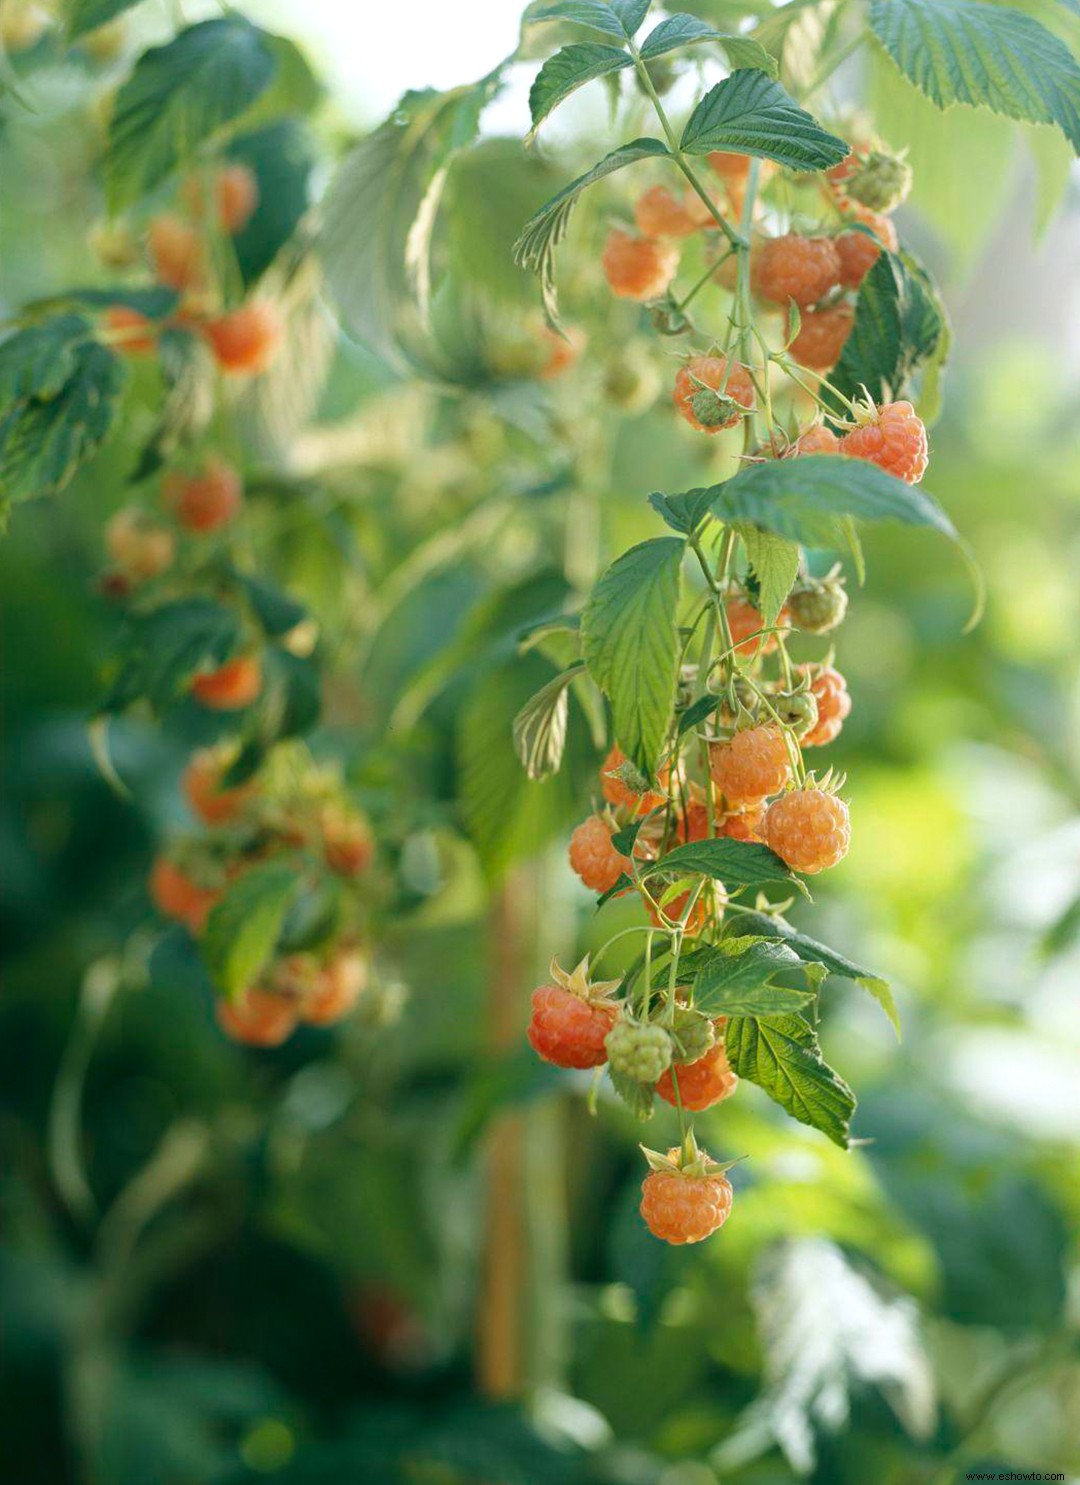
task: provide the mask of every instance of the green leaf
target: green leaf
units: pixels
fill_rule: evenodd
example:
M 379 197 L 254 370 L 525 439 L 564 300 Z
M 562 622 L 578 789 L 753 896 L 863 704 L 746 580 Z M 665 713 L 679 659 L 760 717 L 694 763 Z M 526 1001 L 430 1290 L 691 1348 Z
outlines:
M 649 778 L 653 778 L 673 715 L 678 661 L 676 623 L 685 543 L 677 538 L 657 538 L 635 546 L 616 560 L 599 579 L 583 612 L 581 622 L 582 653 L 591 675 L 612 702 L 615 737 L 627 758 Z
M 984 108 L 1013 119 L 1057 126 L 1080 153 L 1080 69 L 1065 44 L 1037 21 L 1015 9 L 968 0 L 870 0 L 870 27 L 901 72 L 942 110 L 958 103 Z
M 1040 942 L 1040 952 L 1047 958 L 1054 958 L 1072 949 L 1080 940 L 1080 896 L 1076 896 L 1045 932 Z
M 797 953 L 779 940 L 749 936 L 726 939 L 711 949 L 695 976 L 693 1008 L 711 1017 L 743 1015 L 757 1016 L 804 1012 L 815 998 L 815 991 L 774 985 L 776 974 L 803 968 Z
M 742 68 L 707 92 L 688 119 L 681 141 L 681 148 L 691 154 L 705 154 L 715 150 L 733 151 L 772 160 L 796 172 L 824 170 L 844 159 L 849 152 L 849 144 L 827 132 L 763 71 Z
M 738 1075 L 752 1081 L 797 1120 L 820 1131 L 842 1148 L 848 1148 L 850 1120 L 857 1106 L 851 1089 L 823 1060 L 814 1030 L 798 1016 L 783 1015 L 763 1017 L 735 1017 L 729 1020 L 724 1040 L 731 1065 Z
M 284 593 L 268 580 L 245 573 L 236 572 L 235 577 L 252 608 L 257 619 L 265 634 L 272 638 L 278 638 L 292 630 L 307 617 L 308 611 L 305 606 Z
M 529 103 L 533 126 L 530 137 L 534 134 L 540 123 L 564 100 L 589 81 L 633 66 L 633 60 L 625 50 L 595 43 L 568 45 L 545 61 L 530 90 Z
M 294 655 L 283 649 L 269 648 L 263 654 L 263 687 L 257 700 L 251 708 L 247 737 L 259 750 L 265 751 L 276 742 L 307 733 L 317 723 L 321 710 L 321 680 L 317 665 L 309 658 Z
M 748 523 L 739 523 L 737 530 L 744 543 L 752 571 L 758 582 L 760 595 L 758 605 L 765 627 L 773 625 L 797 577 L 800 561 L 799 544 Z
M 655 1097 L 655 1085 L 641 1083 L 614 1069 L 608 1063 L 608 1073 L 615 1092 L 637 1119 L 645 1121 L 652 1117 Z
M 730 889 L 761 885 L 773 882 L 793 883 L 796 879 L 780 858 L 764 845 L 722 837 L 678 846 L 659 859 L 641 865 L 642 876 L 650 876 L 659 873 L 678 876 L 699 874 L 720 881 Z
M 559 771 L 565 747 L 569 706 L 568 688 L 583 668 L 578 664 L 556 676 L 537 692 L 516 715 L 513 724 L 513 740 L 519 758 L 529 779 L 540 780 Z
M 888 981 L 860 966 L 836 951 L 796 930 L 782 918 L 772 915 L 754 913 L 740 916 L 739 930 L 780 940 L 808 965 L 822 965 L 827 972 L 853 981 L 865 989 L 878 1001 L 899 1037 L 901 1028 L 898 1011 Z
M 536 273 L 540 277 L 543 302 L 548 319 L 553 323 L 557 323 L 557 300 L 554 282 L 554 253 L 565 236 L 573 210 L 582 192 L 597 181 L 618 170 L 643 159 L 667 157 L 670 152 L 660 140 L 649 138 L 640 138 L 612 152 L 590 170 L 572 182 L 544 205 L 529 219 L 514 246 L 514 259 L 519 265 Z
M 125 665 L 103 707 L 107 711 L 123 710 L 135 700 L 144 696 L 157 711 L 165 708 L 186 692 L 194 675 L 201 670 L 219 667 L 237 651 L 243 634 L 238 612 L 206 598 L 177 599 L 131 619 L 124 643 Z
M 287 37 L 266 33 L 266 43 L 274 59 L 274 75 L 272 83 L 245 112 L 241 122 L 245 133 L 260 131 L 270 124 L 289 117 L 295 120 L 312 112 L 324 96 L 325 89 L 301 50 Z
M 278 861 L 256 866 L 234 881 L 209 914 L 203 947 L 208 970 L 217 989 L 230 998 L 235 998 L 254 985 L 273 957 L 288 909 L 298 887 L 298 878 L 295 866 Z
M 80 348 L 90 335 L 89 323 L 78 315 L 60 315 L 17 332 L 0 342 L 0 400 L 7 416 L 9 402 L 24 402 L 32 398 L 47 400 L 56 396 L 75 373 Z
M 245 285 L 254 284 L 270 266 L 293 236 L 310 205 L 310 181 L 317 157 L 314 141 L 306 128 L 293 119 L 282 119 L 257 131 L 247 132 L 230 141 L 225 153 L 228 159 L 245 165 L 254 174 L 258 187 L 258 200 L 252 216 L 232 240 Z
M 204 21 L 181 31 L 173 41 L 143 53 L 118 93 L 110 123 L 105 168 L 107 198 L 113 213 L 129 208 L 181 166 L 190 162 L 199 147 L 213 141 L 242 116 L 273 82 L 276 58 L 268 34 L 236 15 Z
M 139 4 L 141 0 L 64 0 L 62 12 L 69 41 L 74 41 L 86 34 L 93 31 Z
M 733 68 L 758 68 L 775 78 L 778 70 L 776 61 L 761 43 L 751 38 L 720 32 L 698 17 L 680 12 L 662 21 L 641 44 L 640 53 L 643 59 L 649 60 L 686 46 L 707 42 L 720 44 Z
M 641 24 L 649 8 L 651 0 L 595 0 L 558 0 L 558 3 L 545 4 L 527 9 L 524 19 L 528 23 L 546 20 L 564 20 L 579 23 L 623 41 L 632 38 Z

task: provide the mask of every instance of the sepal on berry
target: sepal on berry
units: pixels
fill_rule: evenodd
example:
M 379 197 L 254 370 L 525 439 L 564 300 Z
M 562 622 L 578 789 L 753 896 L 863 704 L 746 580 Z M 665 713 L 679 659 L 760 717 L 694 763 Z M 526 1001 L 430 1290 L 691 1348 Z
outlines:
M 622 983 L 621 979 L 602 981 L 593 981 L 588 977 L 589 960 L 587 954 L 569 974 L 561 968 L 556 957 L 552 958 L 549 971 L 553 983 L 592 1004 L 609 1000 Z
M 694 1133 L 689 1131 L 682 1146 L 673 1146 L 664 1154 L 639 1145 L 651 1171 L 701 1178 L 725 1173 L 747 1157 L 741 1157 L 725 1162 L 717 1162 L 697 1145 Z

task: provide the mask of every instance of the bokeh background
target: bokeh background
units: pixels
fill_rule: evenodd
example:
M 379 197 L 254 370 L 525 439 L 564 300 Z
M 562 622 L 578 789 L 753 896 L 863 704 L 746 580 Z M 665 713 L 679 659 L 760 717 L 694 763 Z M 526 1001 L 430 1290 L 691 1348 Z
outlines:
M 104 517 L 118 505 L 150 401 L 62 499 L 19 509 L 3 547 L 3 995 L 0 1004 L 0 1146 L 4 1352 L 0 1430 L 10 1478 L 24 1485 L 204 1485 L 248 1481 L 509 1485 L 557 1482 L 948 1485 L 964 1468 L 1054 1470 L 1080 1480 L 1080 955 L 1067 912 L 1080 890 L 1080 188 L 1048 133 L 961 111 L 940 117 L 883 68 L 856 66 L 838 79 L 836 104 L 871 97 L 885 137 L 910 147 L 918 184 L 901 227 L 941 279 L 957 336 L 927 482 L 969 540 L 989 585 L 984 621 L 963 633 L 971 595 L 956 554 L 892 527 L 867 536 L 868 578 L 838 639 L 856 708 L 834 752 L 848 774 L 855 842 L 805 926 L 895 983 L 905 1027 L 900 1046 L 872 1000 L 844 981 L 826 988 L 823 1042 L 829 1059 L 860 1092 L 859 1147 L 846 1156 L 780 1117 L 752 1087 L 703 1123 L 716 1149 L 752 1157 L 737 1169 L 737 1213 L 720 1238 L 691 1253 L 659 1250 L 636 1221 L 639 1128 L 607 1100 L 590 1119 L 583 1086 L 541 1073 L 514 1046 L 492 1052 L 493 1003 L 520 996 L 554 950 L 566 959 L 618 926 L 618 903 L 595 920 L 529 802 L 497 842 L 481 808 L 456 807 L 463 777 L 517 769 L 504 734 L 512 634 L 628 541 L 654 532 L 642 495 L 702 482 L 709 458 L 647 393 L 666 368 L 629 313 L 607 314 L 591 267 L 607 207 L 580 216 L 564 264 L 570 310 L 600 319 L 593 376 L 562 397 L 504 379 L 507 349 L 482 316 L 473 381 L 450 398 L 341 344 L 308 425 L 269 439 L 265 455 L 322 493 L 303 505 L 283 494 L 259 533 L 283 580 L 308 594 L 334 644 L 330 704 L 317 749 L 343 759 L 376 808 L 403 810 L 401 864 L 412 906 L 386 942 L 382 1012 L 339 1033 L 310 1032 L 272 1056 L 234 1049 L 214 1029 L 208 985 L 184 936 L 154 926 L 143 883 L 155 845 L 185 823 L 177 784 L 186 742 L 132 722 L 114 729 L 113 751 L 133 797 L 119 800 L 97 770 L 87 732 L 115 619 L 94 589 Z M 517 10 L 502 0 L 382 7 L 307 2 L 245 7 L 303 43 L 331 89 L 315 128 L 315 193 L 342 143 L 382 118 L 405 88 L 475 80 L 516 44 Z M 100 95 L 120 61 L 35 70 L 32 116 L 0 104 L 0 305 L 4 312 L 90 275 L 85 234 L 99 214 Z M 492 296 L 498 324 L 527 325 L 526 293 L 504 252 L 534 202 L 625 133 L 595 98 L 569 104 L 537 163 L 520 164 L 527 67 L 491 111 L 471 171 L 450 185 L 451 232 L 488 206 L 468 291 Z M 612 372 L 640 370 L 640 411 L 611 409 Z M 555 831 L 582 813 L 584 792 L 542 806 Z M 148 14 L 128 41 L 155 33 Z

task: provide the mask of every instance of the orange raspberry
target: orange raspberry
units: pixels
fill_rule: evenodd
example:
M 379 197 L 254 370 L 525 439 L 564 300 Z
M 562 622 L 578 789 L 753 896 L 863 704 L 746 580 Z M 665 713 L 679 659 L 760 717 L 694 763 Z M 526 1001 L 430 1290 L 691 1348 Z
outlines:
M 730 838 L 750 842 L 760 842 L 764 813 L 764 806 L 760 804 L 747 809 L 725 815 L 722 824 L 722 834 Z
M 662 297 L 674 278 L 679 264 L 679 250 L 674 244 L 634 235 L 617 228 L 611 231 L 600 260 L 608 284 L 617 296 L 641 302 Z
M 258 204 L 259 194 L 257 179 L 248 167 L 239 163 L 232 163 L 215 172 L 213 183 L 213 195 L 219 224 L 227 233 L 236 234 L 248 223 Z M 194 175 L 183 184 L 182 195 L 185 203 L 192 214 L 200 218 L 204 213 L 206 196 L 204 180 Z
M 730 805 L 754 804 L 786 787 L 790 776 L 790 760 L 783 731 L 775 725 L 753 726 L 737 733 L 728 741 L 709 744 L 710 770 L 713 781 Z
M 687 804 L 685 811 L 680 813 L 676 821 L 676 836 L 679 841 L 685 843 L 701 841 L 709 838 L 709 821 L 707 804 L 704 800 L 690 799 Z
M 300 1004 L 299 1016 L 304 1023 L 317 1026 L 327 1026 L 338 1023 L 352 1010 L 368 984 L 368 960 L 362 952 L 356 949 L 340 951 L 322 970 Z
M 132 308 L 122 305 L 108 307 L 104 316 L 104 323 L 114 348 L 124 355 L 139 356 L 154 354 L 157 349 L 157 327 L 149 317 Z
M 737 403 L 748 410 L 754 407 L 754 385 L 746 369 L 738 363 L 730 363 L 724 355 L 693 356 L 676 374 L 673 401 L 680 414 L 695 428 L 709 434 L 715 434 L 738 423 L 742 419 L 739 411 L 729 412 L 727 404 Z
M 812 425 L 800 434 L 788 452 L 790 456 L 803 456 L 822 453 L 835 454 L 839 452 L 840 440 L 834 431 L 825 424 L 820 422 Z
M 603 798 L 613 806 L 627 808 L 635 815 L 645 814 L 665 803 L 666 796 L 656 791 L 649 790 L 641 794 L 634 793 L 615 773 L 628 761 L 621 749 L 614 743 L 600 767 L 600 785 Z M 661 771 L 661 781 L 666 783 L 671 771 L 666 768 Z
M 262 675 L 260 662 L 257 655 L 242 655 L 226 662 L 215 670 L 196 675 L 191 686 L 192 694 L 202 705 L 212 710 L 232 711 L 247 707 L 258 697 L 262 688 Z
M 676 1148 L 668 1151 L 667 1162 L 670 1168 L 652 1170 L 642 1183 L 641 1216 L 654 1236 L 675 1245 L 693 1243 L 703 1240 L 723 1225 L 732 1210 L 733 1192 L 727 1177 L 721 1171 L 709 1169 L 710 1163 L 699 1160 L 680 1169 L 680 1151 Z
M 822 299 L 841 283 L 841 260 L 834 241 L 826 237 L 808 237 L 790 233 L 783 236 L 764 241 L 751 255 L 751 280 L 755 292 L 763 298 L 784 305 L 793 300 L 802 309 Z
M 839 450 L 841 454 L 870 461 L 896 477 L 913 484 L 920 481 L 928 465 L 928 444 L 925 426 L 908 401 L 900 401 L 859 409 L 859 424 L 840 439 Z
M 198 231 L 171 213 L 165 213 L 150 222 L 147 243 L 150 260 L 155 276 L 161 284 L 179 291 L 185 291 L 201 287 L 205 281 L 206 261 L 205 245 Z
M 111 559 L 122 571 L 125 577 L 134 582 L 148 581 L 158 576 L 172 565 L 175 554 L 175 542 L 172 532 L 157 523 L 137 506 L 126 506 L 115 512 L 106 525 L 104 535 L 105 547 Z
M 217 457 L 209 457 L 198 474 L 188 475 L 174 471 L 165 476 L 162 486 L 163 501 L 172 512 L 181 526 L 194 533 L 206 534 L 232 522 L 242 506 L 243 490 L 240 474 L 230 465 Z
M 854 320 L 854 308 L 850 303 L 843 302 L 820 310 L 807 310 L 802 313 L 800 328 L 790 347 L 790 353 L 799 364 L 812 370 L 827 371 L 837 362 L 851 331 Z
M 635 221 L 641 233 L 648 238 L 686 238 L 713 220 L 711 214 L 696 194 L 687 190 L 679 199 L 664 186 L 658 185 L 643 193 L 635 205 Z
M 202 327 L 220 369 L 227 375 L 257 374 L 266 370 L 274 361 L 281 347 L 283 330 L 280 314 L 274 306 L 264 301 L 255 301 L 217 318 L 206 321 Z
M 289 999 L 267 990 L 252 988 L 245 991 L 240 999 L 234 1002 L 219 1000 L 216 1006 L 216 1017 L 221 1028 L 231 1039 L 250 1046 L 265 1048 L 276 1047 L 285 1042 L 296 1028 L 297 1016 L 293 1004 Z
M 857 289 L 878 258 L 883 246 L 894 253 L 899 245 L 896 229 L 890 218 L 865 208 L 856 208 L 852 213 L 857 221 L 869 228 L 874 235 L 870 236 L 863 232 L 851 231 L 842 233 L 834 240 L 841 265 L 840 281 L 848 289 Z
M 568 326 L 564 337 L 544 323 L 539 330 L 540 339 L 546 351 L 546 358 L 537 374 L 541 380 L 552 380 L 562 375 L 576 364 L 583 352 L 587 343 L 587 336 L 583 330 L 575 326 Z
M 736 654 L 745 657 L 771 653 L 777 646 L 777 635 L 773 632 L 761 638 L 760 633 L 763 626 L 763 619 L 756 607 L 740 595 L 736 594 L 726 599 L 725 610 Z M 790 614 L 786 607 L 780 611 L 776 623 L 781 628 L 789 627 L 791 622 Z
M 839 735 L 844 721 L 850 713 L 852 704 L 844 677 L 832 667 L 805 664 L 797 667 L 799 675 L 808 675 L 811 679 L 810 689 L 816 700 L 818 709 L 818 720 L 814 727 L 801 738 L 802 747 L 828 745 Z
M 578 826 L 572 834 L 569 850 L 570 865 L 586 887 L 602 895 L 613 887 L 621 874 L 630 871 L 630 861 L 613 847 L 611 828 L 601 815 L 592 815 Z
M 222 786 L 222 778 L 227 769 L 227 759 L 215 749 L 203 749 L 194 755 L 186 768 L 182 781 L 183 792 L 194 814 L 207 825 L 223 824 L 236 819 L 249 799 L 256 793 L 257 785 L 253 780 L 233 787 Z
M 709 165 L 727 182 L 744 183 L 749 175 L 752 157 L 741 153 L 725 151 L 712 151 L 706 157 Z
M 677 1079 L 679 1099 L 684 1109 L 694 1112 L 702 1112 L 731 1096 L 737 1089 L 739 1079 L 730 1066 L 722 1036 L 723 1018 L 717 1023 L 720 1040 L 697 1061 L 667 1069 L 656 1085 L 656 1093 L 670 1105 L 677 1106 L 675 1083 Z
M 604 1065 L 607 1060 L 606 1038 L 620 1017 L 620 1005 L 610 997 L 619 981 L 593 982 L 588 979 L 588 960 L 583 960 L 569 976 L 553 960 L 551 968 L 553 983 L 538 987 L 533 993 L 531 1018 L 526 1031 L 528 1041 L 542 1059 L 559 1067 L 582 1069 Z
M 370 867 L 374 854 L 374 839 L 368 819 L 358 810 L 328 806 L 322 813 L 320 819 L 326 862 L 334 872 L 347 876 L 361 875 Z
M 689 937 L 697 937 L 709 923 L 720 923 L 727 898 L 726 892 L 721 883 L 711 882 L 706 884 L 698 896 L 684 926 L 684 932 Z M 662 907 L 662 912 L 668 922 L 676 923 L 682 920 L 691 893 L 689 889 Z M 652 923 L 658 928 L 663 926 L 660 910 L 647 903 L 647 912 Z
M 850 842 L 850 822 L 847 804 L 834 795 L 816 787 L 810 786 L 788 792 L 769 806 L 764 819 L 764 842 L 792 869 L 804 874 L 816 874 L 837 864 L 846 855 Z
M 167 857 L 158 855 L 153 864 L 149 882 L 150 895 L 159 912 L 164 916 L 184 923 L 193 935 L 201 934 L 210 912 L 220 898 L 221 892 L 214 888 L 204 887 Z

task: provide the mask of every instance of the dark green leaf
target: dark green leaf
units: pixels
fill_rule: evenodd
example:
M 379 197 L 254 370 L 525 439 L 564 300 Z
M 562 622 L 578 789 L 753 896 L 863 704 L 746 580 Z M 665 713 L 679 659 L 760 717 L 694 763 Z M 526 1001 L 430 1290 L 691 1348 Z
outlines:
M 698 17 L 679 12 L 662 21 L 649 35 L 642 44 L 640 50 L 642 58 L 648 60 L 689 45 L 711 42 L 720 44 L 733 68 L 758 68 L 775 77 L 778 69 L 776 61 L 760 43 L 751 38 L 720 32 Z
M 307 129 L 293 119 L 282 119 L 256 132 L 245 133 L 230 142 L 226 152 L 228 159 L 244 164 L 254 173 L 258 188 L 258 201 L 253 215 L 233 238 L 233 245 L 245 284 L 251 284 L 261 276 L 292 237 L 310 205 L 310 177 L 316 161 L 315 146 Z
M 706 695 L 699 698 L 688 707 L 679 715 L 678 724 L 678 734 L 681 738 L 686 732 L 694 729 L 707 719 L 715 711 L 721 700 L 719 696 Z
M 90 336 L 90 325 L 80 316 L 67 314 L 58 316 L 14 333 L 0 343 L 0 400 L 6 417 L 11 401 L 24 402 L 32 398 L 47 400 L 56 396 L 76 372 L 80 350 Z
M 823 1060 L 814 1030 L 798 1016 L 783 1015 L 763 1017 L 734 1017 L 729 1020 L 724 1038 L 731 1065 L 738 1075 L 754 1082 L 796 1119 L 819 1130 L 843 1149 L 848 1147 L 850 1121 L 855 1109 L 855 1098 L 849 1087 Z
M 539 124 L 564 100 L 589 81 L 633 66 L 633 61 L 625 50 L 595 43 L 568 45 L 546 61 L 535 79 L 530 92 L 529 101 L 534 133 Z
M 251 714 L 250 735 L 264 750 L 274 743 L 289 737 L 300 736 L 311 730 L 319 718 L 322 698 L 320 673 L 316 664 L 309 658 L 296 656 L 285 650 L 270 648 L 263 653 L 263 688 Z
M 188 689 L 197 671 L 219 667 L 237 650 L 243 633 L 237 612 L 205 598 L 178 599 L 132 619 L 125 644 L 126 666 L 105 705 L 105 710 L 121 710 L 138 697 L 145 697 L 159 711 L 175 701 Z
M 552 679 L 534 695 L 518 713 L 513 722 L 513 740 L 520 760 L 529 779 L 539 780 L 558 772 L 565 748 L 569 705 L 568 688 L 582 667 L 576 665 Z
M 705 154 L 715 150 L 732 151 L 772 160 L 796 172 L 824 170 L 844 159 L 849 152 L 849 145 L 826 131 L 788 95 L 780 85 L 760 69 L 742 68 L 709 90 L 692 113 L 684 130 L 680 146 L 690 154 Z
M 308 612 L 304 605 L 284 593 L 268 580 L 245 573 L 236 572 L 236 579 L 248 600 L 264 632 L 271 638 L 278 638 L 292 630 L 307 617 Z
M 273 861 L 252 868 L 232 883 L 221 900 L 209 913 L 203 947 L 208 970 L 217 989 L 229 998 L 235 998 L 254 985 L 273 957 L 290 904 L 298 888 L 298 879 L 294 865 Z
M 799 571 L 800 549 L 797 543 L 748 523 L 740 523 L 737 529 L 744 543 L 752 571 L 758 583 L 759 597 L 758 607 L 765 627 L 773 626 Z
M 678 846 L 659 859 L 642 865 L 642 874 L 648 876 L 661 872 L 670 876 L 704 875 L 722 882 L 729 888 L 757 886 L 773 882 L 795 882 L 793 874 L 775 854 L 764 845 L 722 837 Z
M 579 23 L 623 41 L 633 37 L 647 13 L 652 0 L 600 0 L 556 0 L 558 2 L 529 7 L 524 18 L 528 23 L 546 20 L 565 20 Z
M 608 1064 L 608 1070 L 612 1085 L 617 1095 L 638 1120 L 646 1121 L 652 1116 L 655 1096 L 655 1085 L 641 1083 L 615 1070 Z
M 712 488 L 702 488 L 683 494 L 667 495 L 657 491 L 649 496 L 649 503 L 669 527 L 685 535 L 693 534 L 709 512 L 712 496 Z
M 903 396 L 915 371 L 938 354 L 949 333 L 944 309 L 926 275 L 911 262 L 883 250 L 859 288 L 854 325 L 830 379 L 842 395 L 852 398 L 860 395 L 863 387 L 877 403 Z M 840 407 L 839 399 L 833 399 L 833 406 Z
M 1045 933 L 1040 944 L 1042 953 L 1048 958 L 1055 957 L 1068 951 L 1080 940 L 1080 895 L 1070 903 Z
M 678 661 L 676 623 L 684 542 L 675 538 L 656 538 L 628 550 L 599 579 L 583 612 L 581 624 L 582 652 L 591 675 L 612 702 L 615 736 L 626 757 L 651 780 L 664 745 L 673 714 Z
M 105 24 L 138 4 L 141 0 L 64 0 L 63 12 L 68 38 L 73 41 Z
M 804 1012 L 815 998 L 815 991 L 778 986 L 773 983 L 777 973 L 802 969 L 802 963 L 797 953 L 777 939 L 741 937 L 726 939 L 710 950 L 697 972 L 694 988 L 693 1007 L 711 1017 L 742 1015 L 757 1016 Z

